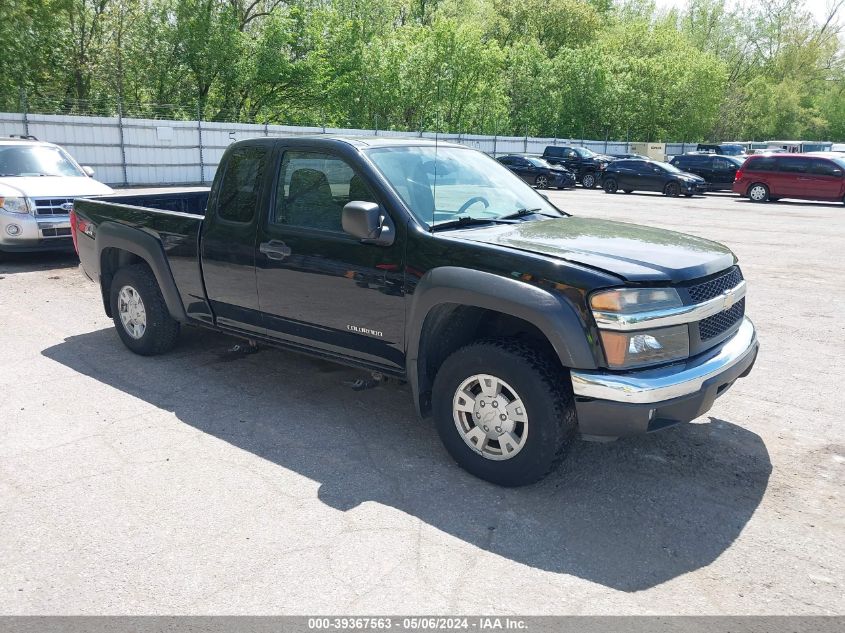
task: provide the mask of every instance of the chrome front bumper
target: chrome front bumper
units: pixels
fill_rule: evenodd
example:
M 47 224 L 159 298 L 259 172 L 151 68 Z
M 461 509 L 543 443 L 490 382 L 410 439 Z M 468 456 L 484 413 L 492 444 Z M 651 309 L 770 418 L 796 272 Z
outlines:
M 72 246 L 72 240 L 69 235 L 70 227 L 69 215 L 51 215 L 41 217 L 29 214 L 0 211 L 0 250 L 9 251 L 19 251 L 65 249 Z M 67 232 L 68 235 L 53 235 L 57 232 Z M 58 231 L 65 228 L 67 231 Z
M 735 335 L 719 346 L 683 364 L 676 364 L 665 367 L 622 373 L 594 371 L 570 371 L 582 434 L 615 437 L 654 430 L 679 422 L 688 421 L 706 412 L 715 400 L 738 378 L 747 374 L 755 361 L 759 345 L 754 326 L 748 318 L 744 318 Z

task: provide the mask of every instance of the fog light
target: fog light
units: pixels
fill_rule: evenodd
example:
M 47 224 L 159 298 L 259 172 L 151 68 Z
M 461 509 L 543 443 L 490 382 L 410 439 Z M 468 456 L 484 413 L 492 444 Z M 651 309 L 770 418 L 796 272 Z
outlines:
M 6 231 L 9 236 L 15 237 L 19 235 L 22 231 L 21 227 L 16 224 L 8 224 L 6 227 Z

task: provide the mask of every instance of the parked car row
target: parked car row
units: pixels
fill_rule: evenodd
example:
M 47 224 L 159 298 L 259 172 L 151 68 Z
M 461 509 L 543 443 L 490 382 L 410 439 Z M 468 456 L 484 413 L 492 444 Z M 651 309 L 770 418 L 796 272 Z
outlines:
M 508 155 L 496 159 L 530 184 L 541 189 L 552 187 L 565 188 L 574 187 L 576 182 L 587 188 L 601 186 L 607 193 L 643 191 L 657 192 L 669 196 L 691 196 L 712 191 L 732 191 L 755 202 L 774 201 L 784 198 L 845 202 L 845 155 L 839 152 L 821 152 L 802 154 L 777 153 L 756 155 L 730 154 L 742 146 L 732 144 L 712 145 L 700 144 L 695 151 L 673 157 L 669 164 L 634 154 L 611 156 L 597 154 L 585 148 L 562 146 L 548 146 L 541 157 L 522 155 Z

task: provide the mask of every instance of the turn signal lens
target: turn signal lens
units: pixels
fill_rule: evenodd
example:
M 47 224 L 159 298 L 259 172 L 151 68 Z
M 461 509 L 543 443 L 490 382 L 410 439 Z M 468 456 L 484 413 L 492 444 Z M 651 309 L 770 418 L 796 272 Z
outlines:
M 686 325 L 634 332 L 599 331 L 609 368 L 627 368 L 638 367 L 672 361 L 686 358 L 689 354 L 689 342 L 688 329 Z

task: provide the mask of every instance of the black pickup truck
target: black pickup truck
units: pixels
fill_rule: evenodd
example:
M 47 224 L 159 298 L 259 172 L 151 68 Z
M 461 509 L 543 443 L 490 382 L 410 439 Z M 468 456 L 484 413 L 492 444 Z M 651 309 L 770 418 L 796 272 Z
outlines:
M 524 485 L 540 479 L 554 467 L 577 432 L 588 439 L 614 438 L 658 429 L 701 416 L 734 381 L 749 372 L 759 349 L 754 327 L 745 316 L 745 282 L 731 250 L 707 240 L 663 230 L 569 216 L 490 157 L 467 147 L 421 140 L 319 137 L 250 139 L 232 144 L 225 153 L 210 191 L 144 195 L 120 194 L 76 201 L 72 216 L 73 236 L 85 273 L 101 287 L 103 304 L 125 346 L 138 354 L 159 354 L 173 348 L 182 325 L 209 327 L 247 339 L 319 356 L 409 381 L 419 415 L 431 418 L 452 458 L 474 475 L 504 485 Z
M 597 154 L 586 148 L 582 147 L 558 146 L 547 146 L 542 154 L 542 158 L 551 164 L 561 166 L 574 173 L 578 182 L 585 188 L 591 189 L 600 184 L 602 174 L 608 164 L 615 160 L 612 156 Z

